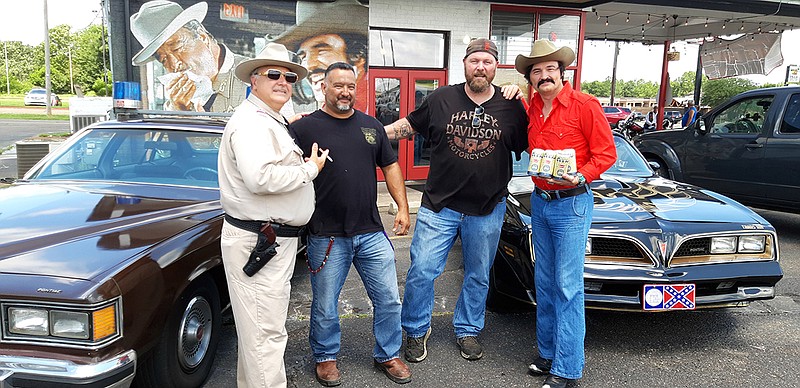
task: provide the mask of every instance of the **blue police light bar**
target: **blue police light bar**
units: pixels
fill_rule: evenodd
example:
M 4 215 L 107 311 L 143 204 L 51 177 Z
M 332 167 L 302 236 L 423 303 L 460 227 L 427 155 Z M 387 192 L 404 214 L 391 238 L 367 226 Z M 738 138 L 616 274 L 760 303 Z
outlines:
M 114 108 L 135 109 L 141 109 L 141 95 L 139 83 L 135 82 L 116 81 L 118 82 L 114 82 L 113 91 L 113 104 Z

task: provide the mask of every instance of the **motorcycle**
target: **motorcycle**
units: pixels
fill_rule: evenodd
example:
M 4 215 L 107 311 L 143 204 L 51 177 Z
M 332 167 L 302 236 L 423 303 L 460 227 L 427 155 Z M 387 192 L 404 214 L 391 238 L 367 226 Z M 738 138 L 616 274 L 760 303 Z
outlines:
M 615 131 L 619 132 L 622 136 L 629 140 L 633 140 L 637 136 L 645 132 L 645 130 L 643 126 L 635 122 L 633 115 L 629 115 L 625 120 L 620 121 Z

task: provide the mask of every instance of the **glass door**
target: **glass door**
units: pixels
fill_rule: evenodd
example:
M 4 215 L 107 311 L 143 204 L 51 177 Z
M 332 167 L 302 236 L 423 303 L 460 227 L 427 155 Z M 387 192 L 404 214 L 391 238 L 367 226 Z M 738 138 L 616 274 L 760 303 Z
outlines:
M 446 71 L 438 70 L 370 69 L 370 94 L 373 98 L 375 117 L 385 125 L 393 123 L 421 105 L 425 98 L 435 89 L 446 84 Z M 397 153 L 400 166 L 406 180 L 426 179 L 430 163 L 430 144 L 418 134 L 410 139 L 392 140 L 392 146 Z M 379 179 L 383 178 L 379 170 Z

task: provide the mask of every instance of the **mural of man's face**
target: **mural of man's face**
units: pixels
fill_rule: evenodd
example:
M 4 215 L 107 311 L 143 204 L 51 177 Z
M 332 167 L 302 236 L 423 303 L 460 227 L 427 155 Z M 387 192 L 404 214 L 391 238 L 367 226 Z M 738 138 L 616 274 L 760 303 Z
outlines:
M 196 33 L 186 28 L 181 28 L 168 39 L 159 47 L 154 56 L 164 67 L 168 72 L 173 73 L 189 71 L 198 75 L 206 76 L 214 80 L 218 74 L 219 68 L 218 62 L 213 53 L 211 47 L 212 40 L 207 33 L 203 32 Z
M 298 51 L 298 55 L 302 60 L 302 64 L 312 73 L 316 70 L 320 70 L 324 71 L 331 63 L 340 62 L 350 63 L 346 51 L 347 46 L 345 40 L 340 36 L 336 34 L 324 34 L 311 37 L 302 42 Z

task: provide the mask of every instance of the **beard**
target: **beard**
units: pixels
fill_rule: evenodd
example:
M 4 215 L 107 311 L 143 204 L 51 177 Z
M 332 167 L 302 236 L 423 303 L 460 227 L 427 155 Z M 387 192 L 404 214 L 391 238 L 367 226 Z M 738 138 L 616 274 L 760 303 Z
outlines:
M 350 111 L 352 108 L 352 104 L 340 104 L 338 103 L 334 105 L 336 110 L 337 110 L 343 113 Z
M 467 78 L 467 82 L 468 86 L 472 92 L 477 93 L 482 93 L 486 91 L 489 87 L 490 83 L 486 77 L 480 77 L 472 76 Z

